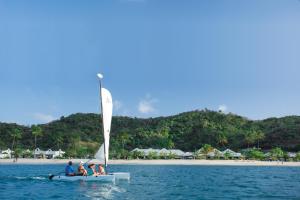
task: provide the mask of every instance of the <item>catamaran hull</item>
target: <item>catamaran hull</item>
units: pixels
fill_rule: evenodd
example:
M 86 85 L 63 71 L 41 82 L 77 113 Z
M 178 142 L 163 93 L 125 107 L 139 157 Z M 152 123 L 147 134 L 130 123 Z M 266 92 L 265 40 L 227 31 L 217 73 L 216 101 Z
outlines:
M 130 173 L 124 172 L 112 172 L 114 173 L 110 173 L 110 175 L 114 175 L 116 180 L 130 180 Z
M 92 181 L 109 182 L 115 182 L 115 177 L 114 175 L 110 175 L 92 176 L 60 176 L 52 176 L 52 178 L 50 174 L 49 178 L 50 180 L 67 181 Z

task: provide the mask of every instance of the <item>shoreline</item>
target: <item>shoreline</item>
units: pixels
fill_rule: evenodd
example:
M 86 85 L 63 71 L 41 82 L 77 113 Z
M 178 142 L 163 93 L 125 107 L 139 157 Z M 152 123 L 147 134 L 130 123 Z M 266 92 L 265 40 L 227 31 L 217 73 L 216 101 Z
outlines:
M 109 160 L 109 165 L 183 165 L 214 166 L 277 166 L 296 167 L 300 167 L 300 162 L 291 162 L 271 161 L 267 161 L 245 160 Z M 71 160 L 76 164 L 80 162 L 80 161 L 87 162 L 87 161 L 99 164 L 100 162 L 96 160 L 81 159 L 39 159 L 19 158 L 17 162 L 13 162 L 13 159 L 0 159 L 0 165 L 18 165 L 22 164 L 27 165 L 37 165 L 60 164 L 66 164 L 70 160 Z

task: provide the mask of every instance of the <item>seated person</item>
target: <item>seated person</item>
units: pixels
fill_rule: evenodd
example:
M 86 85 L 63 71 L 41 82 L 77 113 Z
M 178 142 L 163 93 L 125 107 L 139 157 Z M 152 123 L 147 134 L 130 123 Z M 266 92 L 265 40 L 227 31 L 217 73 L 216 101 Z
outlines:
M 89 164 L 88 167 L 89 169 L 87 174 L 90 176 L 98 176 L 99 174 L 95 169 L 95 164 L 93 163 Z
M 102 164 L 99 164 L 98 169 L 98 174 L 103 175 L 105 175 L 105 173 L 106 175 L 105 170 Z
M 76 175 L 72 166 L 72 161 L 69 161 L 67 166 L 65 168 L 65 175 L 68 176 L 75 176 Z
M 80 161 L 78 168 L 78 173 L 75 175 L 87 176 L 87 169 L 86 171 L 83 165 L 85 163 L 82 161 Z

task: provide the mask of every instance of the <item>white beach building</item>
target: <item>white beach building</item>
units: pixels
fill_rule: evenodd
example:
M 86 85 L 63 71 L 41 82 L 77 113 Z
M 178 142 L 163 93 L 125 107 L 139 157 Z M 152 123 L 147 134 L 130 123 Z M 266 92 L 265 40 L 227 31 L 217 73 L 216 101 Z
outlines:
M 33 156 L 34 154 L 34 158 L 45 158 L 45 151 L 43 151 L 38 148 L 37 147 L 34 151 Z
M 0 152 L 0 157 L 1 159 L 8 158 L 12 158 L 12 154 L 15 152 L 13 151 L 8 148 L 7 150 L 1 151 Z
M 222 153 L 224 157 L 227 156 L 228 158 L 237 159 L 241 158 L 242 157 L 241 153 L 234 152 L 234 151 L 230 149 L 227 149 L 222 152 Z
M 182 150 L 176 149 L 169 149 L 169 150 L 164 148 L 162 149 L 151 149 L 153 148 L 146 149 L 142 149 L 136 148 L 131 151 L 132 152 L 137 151 L 139 152 L 146 157 L 150 155 L 152 153 L 156 154 L 158 156 L 166 158 L 170 156 L 171 155 L 175 157 L 173 158 L 180 159 L 189 158 L 193 157 L 193 154 L 190 152 L 183 152 Z
M 290 158 L 296 158 L 297 154 L 298 153 L 292 152 L 287 152 L 287 156 Z
M 48 149 L 47 151 L 40 150 L 39 148 L 36 148 L 34 152 L 34 158 L 44 158 L 51 159 L 59 157 L 61 157 L 66 153 L 60 149 L 57 151 L 53 151 L 52 149 Z
M 60 149 L 58 151 L 54 151 L 53 158 L 62 157 L 64 157 L 62 156 L 66 153 Z
M 185 160 L 186 159 L 194 159 L 195 158 L 194 153 L 190 152 L 185 152 L 183 156 Z
M 222 152 L 219 150 L 215 148 L 211 151 L 212 152 L 207 153 L 207 157 L 208 159 L 219 158 L 223 158 L 224 156 L 223 152 Z

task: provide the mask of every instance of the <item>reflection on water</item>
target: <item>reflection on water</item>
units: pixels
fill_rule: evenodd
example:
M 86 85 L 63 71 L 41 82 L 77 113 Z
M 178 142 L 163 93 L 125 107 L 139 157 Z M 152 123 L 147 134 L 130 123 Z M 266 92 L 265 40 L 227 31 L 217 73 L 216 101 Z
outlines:
M 91 199 L 114 199 L 114 198 L 117 194 L 126 192 L 126 189 L 116 184 L 112 183 L 91 182 L 89 182 L 81 181 L 78 188 L 78 191 L 83 197 Z

